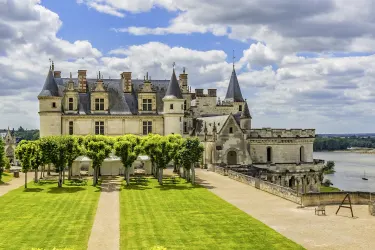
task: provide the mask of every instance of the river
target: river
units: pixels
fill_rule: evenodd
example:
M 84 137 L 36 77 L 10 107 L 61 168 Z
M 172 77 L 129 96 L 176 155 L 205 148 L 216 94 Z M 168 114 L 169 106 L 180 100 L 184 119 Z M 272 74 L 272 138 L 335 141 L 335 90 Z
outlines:
M 335 174 L 326 175 L 325 178 L 330 179 L 334 186 L 342 190 L 349 191 L 366 191 L 375 192 L 375 155 L 368 154 L 364 154 L 345 152 L 314 152 L 314 159 L 322 159 L 326 161 L 330 160 L 335 162 Z M 362 179 L 365 172 L 367 181 Z

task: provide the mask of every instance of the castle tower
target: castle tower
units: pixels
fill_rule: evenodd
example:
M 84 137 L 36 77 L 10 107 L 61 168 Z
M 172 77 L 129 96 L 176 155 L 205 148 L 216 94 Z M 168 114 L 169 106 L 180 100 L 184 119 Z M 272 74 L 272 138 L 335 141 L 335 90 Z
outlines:
M 54 77 L 54 73 L 51 67 L 47 76 L 42 90 L 38 96 L 39 104 L 40 128 L 40 137 L 48 136 L 53 135 L 61 135 L 62 131 L 61 123 L 62 109 L 62 103 L 63 93 L 60 93 L 59 88 L 56 82 Z
M 240 128 L 247 131 L 248 132 L 250 132 L 251 128 L 251 121 L 252 117 L 251 117 L 249 109 L 246 101 L 245 100 L 245 105 L 241 114 L 240 121 Z
M 182 134 L 182 128 L 184 113 L 184 100 L 176 77 L 174 67 L 173 71 L 169 85 L 164 98 L 163 97 L 164 106 L 163 110 L 164 122 L 164 135 L 173 134 Z

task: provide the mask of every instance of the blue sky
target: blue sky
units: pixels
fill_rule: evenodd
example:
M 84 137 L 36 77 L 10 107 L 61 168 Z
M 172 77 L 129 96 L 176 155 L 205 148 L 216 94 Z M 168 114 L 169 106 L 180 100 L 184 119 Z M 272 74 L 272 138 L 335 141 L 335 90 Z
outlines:
M 221 99 L 225 94 L 232 68 L 232 51 L 235 50 L 235 64 L 243 94 L 251 109 L 254 127 L 300 128 L 316 128 L 318 133 L 343 133 L 374 132 L 375 72 L 375 25 L 374 21 L 375 11 L 370 0 L 361 0 L 351 4 L 344 0 L 307 1 L 293 0 L 286 1 L 272 0 L 238 0 L 235 5 L 231 0 L 208 0 L 203 2 L 196 0 L 64 0 L 8 0 L 0 2 L 0 83 L 2 87 L 0 109 L 0 127 L 14 127 L 39 128 L 37 96 L 42 86 L 48 70 L 50 57 L 55 61 L 56 69 L 61 70 L 63 77 L 68 77 L 70 72 L 76 73 L 78 69 L 87 69 L 90 77 L 95 77 L 99 70 L 106 76 L 117 79 L 122 71 L 133 71 L 133 78 L 141 78 L 148 72 L 154 78 L 166 79 L 170 77 L 172 63 L 176 62 L 178 72 L 186 66 L 189 76 L 189 84 L 194 88 L 217 88 Z

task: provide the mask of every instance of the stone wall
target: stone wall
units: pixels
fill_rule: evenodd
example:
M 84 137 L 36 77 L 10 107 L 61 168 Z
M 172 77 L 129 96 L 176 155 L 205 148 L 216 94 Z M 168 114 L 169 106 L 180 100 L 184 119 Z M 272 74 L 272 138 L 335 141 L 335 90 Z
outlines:
M 375 202 L 373 201 L 369 203 L 369 211 L 370 215 L 375 216 Z
M 230 170 L 228 170 L 227 173 L 228 177 L 230 178 L 246 184 L 252 186 L 261 190 L 272 194 L 283 198 L 298 204 L 301 204 L 301 197 L 297 196 L 297 194 L 294 190 L 268 182 L 260 180 L 260 179 L 249 176 Z
M 222 175 L 226 176 L 227 174 L 227 170 L 225 168 L 217 166 L 215 166 L 214 169 L 215 172 Z
M 305 206 L 329 205 L 337 205 L 341 204 L 341 203 L 345 197 L 346 194 L 349 193 L 352 204 L 366 205 L 369 204 L 370 198 L 370 193 L 366 192 L 327 192 L 323 193 L 307 193 L 302 195 L 302 205 Z M 371 194 L 371 199 L 374 200 L 375 198 L 375 193 Z M 344 202 L 347 203 L 347 201 Z

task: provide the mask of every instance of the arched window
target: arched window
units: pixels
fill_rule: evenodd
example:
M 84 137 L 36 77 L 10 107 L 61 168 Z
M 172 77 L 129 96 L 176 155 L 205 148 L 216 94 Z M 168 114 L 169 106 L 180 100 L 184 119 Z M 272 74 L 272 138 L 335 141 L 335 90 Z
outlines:
M 272 162 L 272 148 L 271 147 L 267 147 L 267 162 Z

